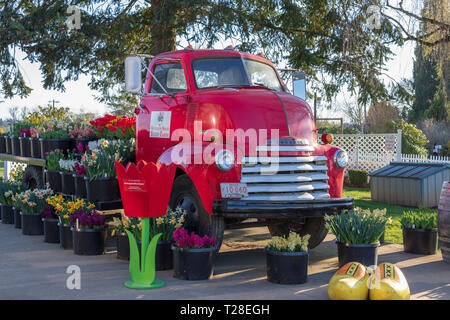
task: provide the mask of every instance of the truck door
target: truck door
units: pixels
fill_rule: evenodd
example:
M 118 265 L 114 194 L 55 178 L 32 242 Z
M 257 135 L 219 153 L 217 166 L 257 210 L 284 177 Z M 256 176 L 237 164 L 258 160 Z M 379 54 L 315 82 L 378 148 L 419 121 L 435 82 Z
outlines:
M 185 67 L 181 61 L 172 62 L 158 60 L 154 63 L 151 63 L 150 67 L 154 76 L 150 74 L 146 86 L 146 93 L 141 101 L 141 109 L 148 110 L 148 112 L 141 112 L 138 117 L 137 122 L 138 137 L 137 142 L 137 160 L 156 161 L 163 152 L 167 149 L 178 143 L 178 141 L 171 141 L 171 135 L 175 129 L 185 129 L 186 108 L 188 100 L 189 93 Z

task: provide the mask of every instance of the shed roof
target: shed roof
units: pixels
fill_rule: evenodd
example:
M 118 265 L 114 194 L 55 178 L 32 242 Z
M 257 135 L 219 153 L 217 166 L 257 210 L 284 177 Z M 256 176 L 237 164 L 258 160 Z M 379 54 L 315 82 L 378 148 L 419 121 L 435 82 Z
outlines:
M 392 162 L 387 166 L 379 169 L 369 174 L 370 177 L 389 177 L 402 178 L 419 179 L 423 179 L 447 169 L 450 169 L 450 165 L 445 163 L 419 163 L 397 162 Z

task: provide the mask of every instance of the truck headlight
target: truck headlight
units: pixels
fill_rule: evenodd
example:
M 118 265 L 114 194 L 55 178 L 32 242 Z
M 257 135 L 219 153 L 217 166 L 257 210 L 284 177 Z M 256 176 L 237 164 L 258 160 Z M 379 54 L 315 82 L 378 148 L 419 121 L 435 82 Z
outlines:
M 232 152 L 226 149 L 223 149 L 216 153 L 215 158 L 215 162 L 216 166 L 220 171 L 225 172 L 231 170 L 234 165 L 234 156 Z
M 342 169 L 346 167 L 348 163 L 348 155 L 346 151 L 342 150 L 337 150 L 334 155 L 334 163 L 336 168 L 338 169 Z

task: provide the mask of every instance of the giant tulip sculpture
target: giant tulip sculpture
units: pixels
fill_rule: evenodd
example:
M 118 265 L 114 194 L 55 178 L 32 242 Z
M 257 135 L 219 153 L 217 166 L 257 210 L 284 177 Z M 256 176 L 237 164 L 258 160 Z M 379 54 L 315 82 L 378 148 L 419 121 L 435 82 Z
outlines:
M 148 163 L 141 161 L 136 165 L 130 162 L 125 169 L 122 164 L 118 162 L 115 163 L 124 210 L 126 216 L 141 218 L 142 224 L 142 231 L 141 252 L 140 256 L 135 236 L 131 232 L 126 231 L 129 239 L 130 251 L 130 264 L 129 268 L 130 272 L 131 280 L 125 283 L 125 287 L 136 289 L 150 289 L 163 287 L 164 283 L 160 280 L 155 280 L 155 255 L 157 242 L 161 234 L 154 236 L 149 244 L 149 218 L 161 216 L 166 214 L 175 172 L 175 167 L 171 165 Z

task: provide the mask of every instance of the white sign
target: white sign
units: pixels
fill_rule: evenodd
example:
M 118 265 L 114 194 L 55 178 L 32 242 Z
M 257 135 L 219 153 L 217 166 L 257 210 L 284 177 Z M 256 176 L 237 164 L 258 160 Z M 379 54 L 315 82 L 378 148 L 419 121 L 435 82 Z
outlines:
M 161 138 L 170 138 L 171 111 L 153 111 L 155 112 L 151 112 L 150 129 L 150 137 Z
M 222 198 L 235 198 L 248 197 L 248 191 L 247 184 L 245 183 L 221 183 L 220 185 Z

